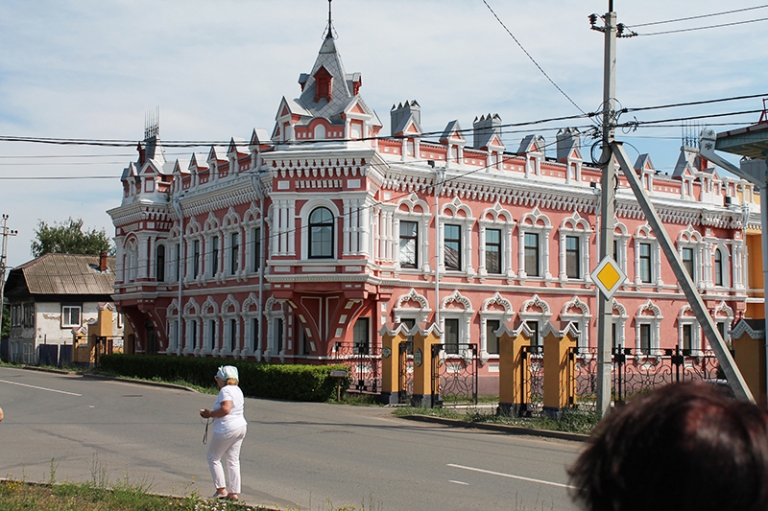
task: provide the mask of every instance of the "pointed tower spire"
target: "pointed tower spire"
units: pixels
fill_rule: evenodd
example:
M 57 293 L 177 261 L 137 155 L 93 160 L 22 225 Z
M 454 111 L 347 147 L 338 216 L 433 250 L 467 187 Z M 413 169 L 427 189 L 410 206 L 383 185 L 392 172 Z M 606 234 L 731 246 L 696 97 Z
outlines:
M 325 37 L 327 39 L 334 39 L 332 21 L 332 0 L 328 0 L 329 6 L 328 13 L 329 11 L 328 18 L 328 29 L 327 33 Z

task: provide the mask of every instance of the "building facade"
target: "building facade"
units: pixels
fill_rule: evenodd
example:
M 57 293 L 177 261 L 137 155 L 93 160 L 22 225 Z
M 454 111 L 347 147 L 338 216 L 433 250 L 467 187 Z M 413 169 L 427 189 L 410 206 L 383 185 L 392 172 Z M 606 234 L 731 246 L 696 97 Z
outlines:
M 323 43 L 311 72 L 299 75 L 299 98 L 279 100 L 273 131 L 255 128 L 249 140 L 232 138 L 228 147 L 214 147 L 185 159 L 166 161 L 157 126 L 148 126 L 136 160 L 124 170 L 122 204 L 109 211 L 116 229 L 117 261 L 114 302 L 135 331 L 135 352 L 243 358 L 280 363 L 328 363 L 342 343 L 380 347 L 379 329 L 386 323 L 438 322 L 447 357 L 460 357 L 463 343 L 476 343 L 479 347 L 481 390 L 492 394 L 498 370 L 498 327 L 525 322 L 535 334 L 548 322 L 576 325 L 581 346 L 595 346 L 598 290 L 589 277 L 598 262 L 600 169 L 583 159 L 579 130 L 563 127 L 551 143 L 535 133 L 508 147 L 499 115 L 481 115 L 467 131 L 454 119 L 442 133 L 423 133 L 420 107 L 416 100 L 396 104 L 390 111 L 391 134 L 384 136 L 382 122 L 361 97 L 361 74 L 346 72 L 330 33 Z M 747 247 L 759 247 L 759 202 L 750 183 L 721 175 L 692 148 L 683 147 L 673 175 L 658 173 L 648 155 L 640 155 L 635 167 L 726 341 L 732 324 L 755 300 Z M 628 185 L 619 176 L 616 203 L 614 257 L 628 278 L 613 298 L 613 343 L 651 355 L 670 347 L 705 349 L 707 343 Z

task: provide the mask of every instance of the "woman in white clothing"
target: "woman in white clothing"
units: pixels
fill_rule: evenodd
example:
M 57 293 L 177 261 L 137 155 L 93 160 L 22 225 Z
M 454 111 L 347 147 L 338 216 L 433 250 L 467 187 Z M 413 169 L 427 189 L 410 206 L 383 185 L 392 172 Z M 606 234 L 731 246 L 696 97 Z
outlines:
M 215 379 L 220 390 L 212 410 L 204 409 L 199 412 L 203 418 L 213 418 L 214 427 L 207 454 L 207 459 L 216 489 L 215 498 L 227 498 L 238 501 L 238 495 L 241 491 L 240 463 L 239 458 L 242 442 L 246 435 L 247 423 L 243 416 L 244 404 L 244 395 L 238 386 L 239 380 L 237 367 L 232 366 L 223 366 L 218 369 Z M 222 465 L 222 460 L 226 467 L 229 486 L 225 484 L 225 474 Z

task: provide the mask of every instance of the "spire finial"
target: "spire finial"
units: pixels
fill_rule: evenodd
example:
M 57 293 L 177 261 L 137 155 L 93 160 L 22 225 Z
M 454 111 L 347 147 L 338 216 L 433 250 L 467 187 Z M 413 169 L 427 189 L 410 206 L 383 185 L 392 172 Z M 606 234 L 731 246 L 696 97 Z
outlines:
M 333 26 L 332 23 L 332 0 L 328 0 L 329 5 L 328 12 L 328 28 L 327 32 L 325 36 L 326 40 L 328 38 L 335 39 Z

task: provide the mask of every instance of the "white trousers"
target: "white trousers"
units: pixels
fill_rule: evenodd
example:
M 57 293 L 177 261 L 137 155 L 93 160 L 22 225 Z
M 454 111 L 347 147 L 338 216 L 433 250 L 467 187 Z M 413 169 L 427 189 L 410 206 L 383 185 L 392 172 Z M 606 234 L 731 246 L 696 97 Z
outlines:
M 240 459 L 239 459 L 242 442 L 246 435 L 247 425 L 236 430 L 226 433 L 213 433 L 208 448 L 207 459 L 213 479 L 215 488 L 227 488 L 227 492 L 237 494 L 241 493 Z M 225 475 L 222 461 L 226 468 L 227 478 L 230 482 L 228 488 L 225 483 Z

